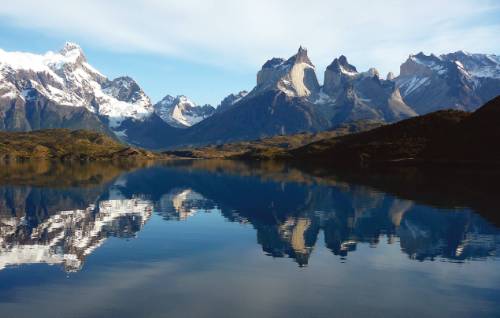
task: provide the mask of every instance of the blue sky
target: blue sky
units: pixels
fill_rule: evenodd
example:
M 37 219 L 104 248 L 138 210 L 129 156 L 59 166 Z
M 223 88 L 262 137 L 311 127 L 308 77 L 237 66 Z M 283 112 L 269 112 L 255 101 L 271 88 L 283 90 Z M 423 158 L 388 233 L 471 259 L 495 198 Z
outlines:
M 320 79 L 325 67 L 336 57 L 343 54 L 361 71 L 375 66 L 383 74 L 392 71 L 397 74 L 401 63 L 412 53 L 422 52 L 439 54 L 462 49 L 471 52 L 500 54 L 500 0 L 431 0 L 409 1 L 388 0 L 382 1 L 363 0 L 347 1 L 325 0 L 311 0 L 307 2 L 300 0 L 142 0 L 84 0 L 17 0 L 1 4 L 0 9 L 0 49 L 42 53 L 59 50 L 67 40 L 81 45 L 90 63 L 110 78 L 126 74 L 134 78 L 155 102 L 166 94 L 185 94 L 200 104 L 209 103 L 216 105 L 227 94 L 253 88 L 258 68 L 272 56 L 290 57 L 301 44 L 307 47 Z

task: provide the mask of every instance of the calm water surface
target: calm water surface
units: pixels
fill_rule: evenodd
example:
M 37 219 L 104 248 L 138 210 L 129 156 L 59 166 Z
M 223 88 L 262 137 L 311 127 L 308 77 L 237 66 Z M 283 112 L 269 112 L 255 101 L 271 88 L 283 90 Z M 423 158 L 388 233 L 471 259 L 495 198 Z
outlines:
M 440 178 L 424 178 L 417 172 L 374 176 L 365 172 L 352 176 L 347 174 L 318 178 L 291 168 L 270 164 L 251 168 L 239 162 L 198 162 L 150 166 L 126 171 L 121 167 L 60 167 L 49 164 L 31 167 L 2 168 L 0 191 L 0 317 L 421 317 L 500 317 L 500 232 L 494 200 L 478 186 Z

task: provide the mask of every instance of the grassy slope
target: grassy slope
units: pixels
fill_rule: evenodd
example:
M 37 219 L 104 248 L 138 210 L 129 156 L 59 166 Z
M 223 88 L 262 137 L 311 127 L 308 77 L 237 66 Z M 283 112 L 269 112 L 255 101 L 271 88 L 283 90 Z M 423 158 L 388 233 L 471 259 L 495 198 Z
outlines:
M 109 137 L 100 133 L 83 130 L 72 131 L 67 129 L 49 129 L 30 132 L 0 132 L 0 159 L 34 159 L 93 160 L 126 159 L 141 159 L 154 158 L 155 154 L 142 150 L 133 148 L 123 145 Z
M 316 133 L 301 133 L 293 135 L 282 135 L 251 141 L 246 141 L 231 143 L 220 145 L 215 145 L 197 148 L 188 148 L 181 150 L 163 152 L 164 154 L 181 157 L 210 159 L 219 158 L 234 158 L 255 159 L 281 157 L 286 151 L 300 147 L 312 142 L 325 139 L 344 135 L 360 131 L 368 130 L 380 126 L 380 123 L 366 123 L 360 122 L 347 125 L 345 125 L 333 130 Z
M 297 161 L 318 162 L 333 164 L 359 165 L 399 161 L 456 163 L 475 162 L 485 163 L 500 162 L 500 150 L 498 146 L 500 138 L 500 97 L 497 97 L 472 114 L 459 111 L 441 111 L 410 119 L 362 133 L 322 140 L 287 152 L 284 157 Z

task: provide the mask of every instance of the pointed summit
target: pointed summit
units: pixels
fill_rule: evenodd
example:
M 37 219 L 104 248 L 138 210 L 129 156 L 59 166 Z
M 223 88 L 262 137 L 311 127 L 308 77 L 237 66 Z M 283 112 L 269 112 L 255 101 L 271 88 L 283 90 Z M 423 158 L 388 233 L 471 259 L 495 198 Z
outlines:
M 280 58 L 274 58 L 267 61 L 257 75 L 257 85 L 250 94 L 256 94 L 271 90 L 278 90 L 284 92 L 286 95 L 294 97 L 305 97 L 319 92 L 320 87 L 314 70 L 314 66 L 308 57 L 306 49 L 300 46 L 298 52 L 287 60 Z
M 81 48 L 78 44 L 71 42 L 66 42 L 64 46 L 59 52 L 63 56 L 72 60 L 74 60 L 74 62 L 85 62 L 86 58 Z
M 135 80 L 128 76 L 123 76 L 114 79 L 103 84 L 103 91 L 117 99 L 117 100 L 132 103 L 141 103 L 144 107 L 148 108 L 152 106 L 149 97 L 145 93 L 140 87 Z
M 327 94 L 333 96 L 336 94 L 343 85 L 343 84 L 348 82 L 359 74 L 355 66 L 350 64 L 345 56 L 341 55 L 339 58 L 335 58 L 325 71 L 323 91 Z
M 70 51 L 77 50 L 81 51 L 81 47 L 77 44 L 73 42 L 65 42 L 64 46 L 63 47 L 60 52 L 62 53 L 60 54 L 65 54 L 65 53 Z
M 354 75 L 358 73 L 356 67 L 348 63 L 348 62 L 347 58 L 343 55 L 342 54 L 339 58 L 335 58 L 331 64 L 327 67 L 327 70 L 329 70 L 333 71 L 347 75 Z
M 287 64 L 291 64 L 292 65 L 301 63 L 305 63 L 313 67 L 314 67 L 314 65 L 309 58 L 307 53 L 307 49 L 302 46 L 300 46 L 298 50 L 297 54 L 291 57 L 287 60 Z
M 154 105 L 155 112 L 161 119 L 172 127 L 181 128 L 187 128 L 211 116 L 215 113 L 215 108 L 209 105 L 199 106 L 184 95 L 178 95 L 174 97 L 170 95 L 166 95 L 161 101 Z

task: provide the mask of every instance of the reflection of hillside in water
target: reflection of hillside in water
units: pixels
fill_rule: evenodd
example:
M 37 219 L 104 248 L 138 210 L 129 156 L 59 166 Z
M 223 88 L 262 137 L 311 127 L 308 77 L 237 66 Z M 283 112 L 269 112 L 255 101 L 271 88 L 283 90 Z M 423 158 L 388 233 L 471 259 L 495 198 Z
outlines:
M 277 257 L 292 257 L 301 266 L 306 265 L 316 243 L 321 230 L 324 234 L 324 243 L 333 254 L 345 257 L 351 252 L 355 251 L 359 243 L 367 243 L 375 247 L 383 238 L 390 244 L 400 244 L 401 250 L 413 259 L 422 260 L 439 258 L 458 260 L 474 259 L 496 255 L 499 247 L 500 237 L 497 230 L 478 215 L 469 211 L 445 211 L 416 205 L 410 201 L 402 200 L 383 194 L 357 194 L 341 192 L 335 193 L 337 189 L 329 189 L 332 198 L 336 198 L 329 209 L 325 210 L 321 201 L 311 201 L 309 206 L 303 207 L 290 215 L 274 213 L 274 220 L 246 214 L 244 216 L 257 230 L 258 240 L 267 254 Z M 317 192 L 311 196 L 321 195 Z
M 455 209 L 453 199 L 448 207 L 445 202 L 439 201 L 440 209 L 385 193 L 363 185 L 350 183 L 338 178 L 316 178 L 276 163 L 266 163 L 262 166 L 250 167 L 238 162 L 218 161 L 196 161 L 183 163 L 174 167 L 153 168 L 141 176 L 129 175 L 129 185 L 133 188 L 148 184 L 156 184 L 149 194 L 154 200 L 175 189 L 175 193 L 195 193 L 193 200 L 184 200 L 183 207 L 189 207 L 188 211 L 207 210 L 217 207 L 226 218 L 235 222 L 250 223 L 257 231 L 257 240 L 267 254 L 277 257 L 292 257 L 301 265 L 305 265 L 317 242 L 319 233 L 323 231 L 326 246 L 336 255 L 347 256 L 350 251 L 356 250 L 358 242 L 376 245 L 382 239 L 394 244 L 400 244 L 403 252 L 413 259 L 421 260 L 439 258 L 455 260 L 473 259 L 495 255 L 498 245 L 498 230 L 479 215 L 466 208 Z M 155 182 L 156 178 L 164 181 L 160 184 Z M 404 182 L 412 182 L 405 175 Z M 425 191 L 418 190 L 419 196 Z M 174 212 L 180 209 L 169 208 Z M 207 198 L 204 202 L 199 196 Z M 467 201 L 462 196 L 460 200 Z
M 318 243 L 321 232 L 326 247 L 335 255 L 346 257 L 363 242 L 375 247 L 381 240 L 400 245 L 402 251 L 412 259 L 421 260 L 446 259 L 459 261 L 496 255 L 499 245 L 499 230 L 468 208 L 456 209 L 440 202 L 440 209 L 410 199 L 411 195 L 407 192 L 404 199 L 361 184 L 348 182 L 341 178 L 321 179 L 302 173 L 298 170 L 270 163 L 263 167 L 249 167 L 237 162 L 184 162 L 177 166 L 160 166 L 134 171 L 115 178 L 102 178 L 93 185 L 55 188 L 21 186 L 0 188 L 0 269 L 12 265 L 37 263 L 62 264 L 66 271 L 75 271 L 81 268 L 86 257 L 109 237 L 127 238 L 136 236 L 154 212 L 167 221 L 188 220 L 198 212 L 219 211 L 228 221 L 249 224 L 257 231 L 257 242 L 268 256 L 293 258 L 300 266 L 306 265 Z

